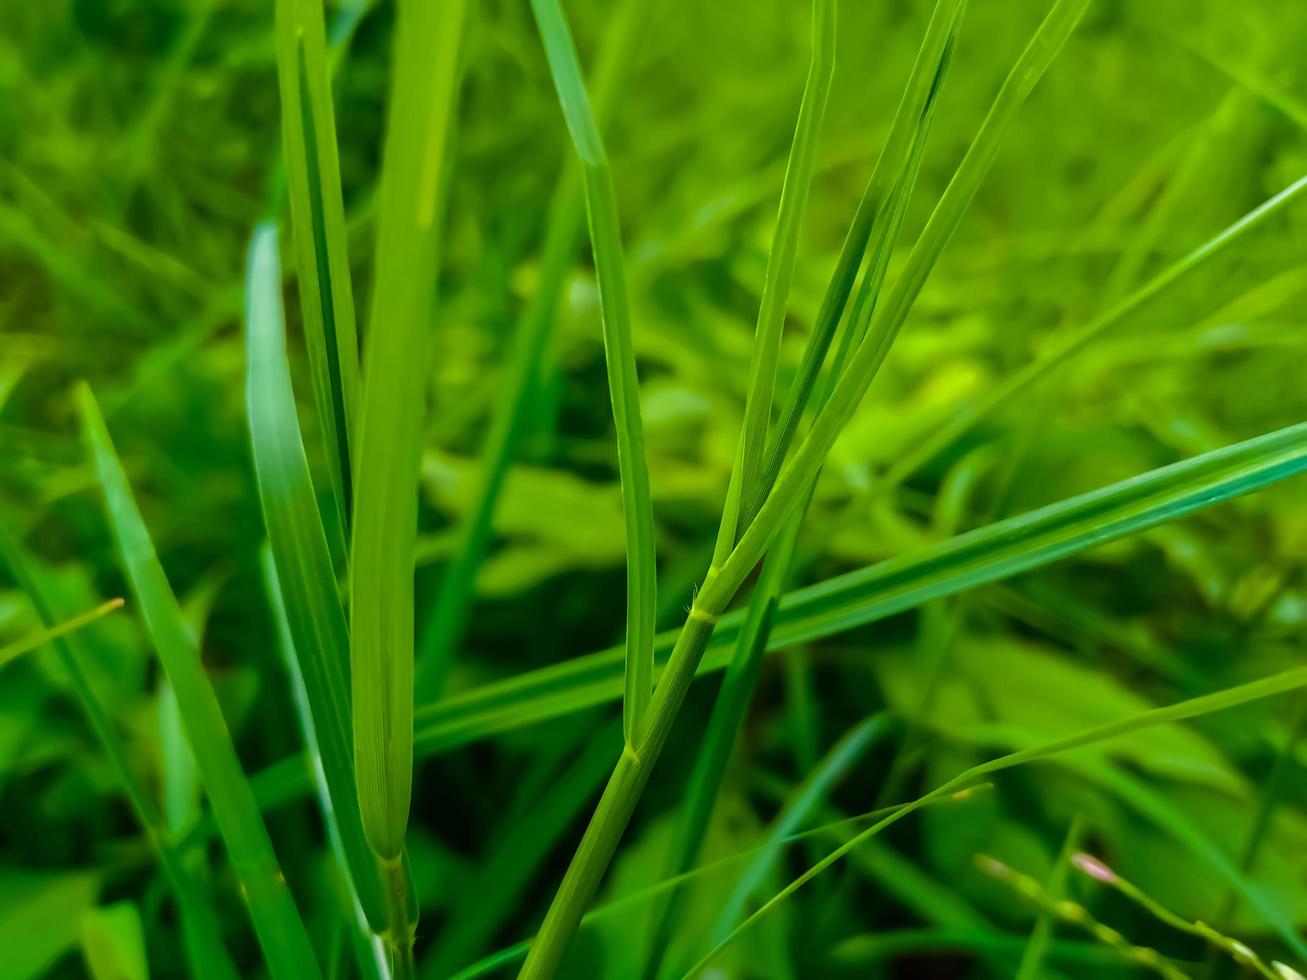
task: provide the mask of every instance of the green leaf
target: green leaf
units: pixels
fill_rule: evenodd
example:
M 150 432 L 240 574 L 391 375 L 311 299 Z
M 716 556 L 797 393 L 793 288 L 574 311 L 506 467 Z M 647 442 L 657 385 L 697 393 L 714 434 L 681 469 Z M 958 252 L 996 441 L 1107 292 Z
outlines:
M 3 973 L 7 980 L 34 980 L 45 975 L 77 941 L 80 918 L 83 912 L 93 907 L 100 884 L 99 875 L 92 872 L 33 872 L 6 868 L 0 870 L 0 948 L 3 952 Z
M 247 782 L 215 694 L 202 665 L 198 651 L 153 546 L 91 390 L 82 385 L 77 396 L 83 427 L 124 568 L 156 651 L 177 696 L 186 732 L 270 971 L 275 978 L 310 978 L 320 975 L 308 935 L 280 870 L 253 794 Z
M 656 584 L 657 572 L 654 521 L 639 396 L 639 384 L 631 330 L 630 304 L 618 217 L 616 195 L 607 158 L 590 105 L 569 28 L 557 0 L 531 0 L 533 10 L 569 133 L 582 166 L 590 235 L 599 290 L 607 370 L 616 434 L 627 548 L 626 683 L 624 697 L 624 729 L 628 743 L 634 740 L 652 695 L 653 644 L 657 611 Z
M 301 438 L 286 351 L 276 227 L 267 223 L 257 227 L 250 245 L 247 270 L 247 410 L 259 493 L 296 658 L 312 718 L 313 753 L 319 758 L 325 783 L 324 818 L 336 828 L 342 856 L 362 908 L 375 932 L 385 931 L 387 910 L 374 855 L 363 833 L 353 766 L 353 739 L 350 713 L 349 632 Z
M 139 910 L 134 902 L 125 901 L 106 906 L 88 908 L 81 918 L 81 945 L 88 969 L 94 980 L 148 980 L 149 972 L 145 946 L 144 933 Z
M 277 64 L 281 96 L 283 143 L 295 244 L 297 273 L 305 335 L 320 426 L 326 446 L 333 496 L 343 535 L 351 501 L 351 451 L 359 388 L 358 344 L 323 11 L 318 0 L 276 0 Z

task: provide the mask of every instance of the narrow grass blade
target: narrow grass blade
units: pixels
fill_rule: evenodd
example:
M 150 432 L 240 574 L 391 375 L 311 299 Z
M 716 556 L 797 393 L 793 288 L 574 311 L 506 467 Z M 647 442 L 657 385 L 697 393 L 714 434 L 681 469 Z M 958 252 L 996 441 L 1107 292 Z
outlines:
M 1014 980 L 1039 980 L 1053 939 L 1054 918 L 1048 910 L 1042 908 L 1026 943 Z M 1077 815 L 1069 827 L 1057 860 L 1045 886 L 1046 891 L 1055 902 L 1063 897 L 1073 854 L 1079 850 L 1084 827 L 1082 819 Z
M 188 961 L 197 980 L 236 980 L 236 969 L 222 941 L 218 917 L 202 886 L 194 880 L 171 836 L 156 805 L 129 762 L 127 750 L 80 665 L 81 651 L 72 646 L 77 637 L 68 633 L 50 637 L 54 650 L 72 683 L 73 690 L 157 859 L 176 902 Z M 0 524 L 0 556 L 47 629 L 53 631 L 58 624 L 53 605 L 40 586 L 19 543 Z
M 531 408 L 536 405 L 540 394 L 542 360 L 555 325 L 565 281 L 574 264 L 585 217 L 584 197 L 577 163 L 566 166 L 550 202 L 545 240 L 541 250 L 539 283 L 514 326 L 512 351 L 478 462 L 477 484 L 472 507 L 460 516 L 454 556 L 442 574 L 437 598 L 420 631 L 416 684 L 418 702 L 433 701 L 440 695 L 447 672 L 464 634 L 478 572 L 491 536 L 494 514 L 510 464 L 526 430 Z M 640 0 L 622 0 L 606 31 L 595 74 L 593 103 L 596 118 L 602 124 L 635 53 L 636 43 L 654 5 Z
M 1307 668 L 1299 668 L 1246 684 L 1145 712 L 1033 748 L 1011 753 L 970 768 L 923 796 L 902 807 L 857 835 L 815 864 L 765 903 L 728 936 L 705 955 L 685 976 L 694 976 L 724 947 L 809 881 L 830 867 L 862 843 L 927 803 L 953 793 L 982 778 L 1013 767 L 1054 757 L 1075 749 L 1093 745 L 1153 726 L 1188 720 L 1307 686 Z
M 124 604 L 122 598 L 115 598 L 85 612 L 50 627 L 44 628 L 17 640 L 0 647 L 0 668 L 24 654 L 93 623 L 107 615 L 122 608 Z
M 376 274 L 365 357 L 351 556 L 351 655 L 356 778 L 364 830 L 371 847 L 392 870 L 400 866 L 411 796 L 413 685 L 413 557 L 417 526 L 417 485 L 442 203 L 443 172 L 455 114 L 466 0 L 443 3 L 403 3 L 399 5 L 377 229 Z
M 881 482 L 884 487 L 901 483 L 986 418 L 1041 380 L 1049 377 L 1081 351 L 1154 299 L 1187 279 L 1189 275 L 1285 211 L 1307 192 L 1307 177 L 1303 177 L 1276 194 L 1177 261 L 1088 323 L 1054 343 L 1038 357 L 1004 381 L 988 390 L 980 400 L 954 414 L 943 427 L 912 447 L 889 467 Z
M 290 632 L 312 719 L 315 744 L 309 747 L 319 756 L 329 800 L 323 817 L 336 828 L 342 856 L 359 901 L 374 931 L 385 931 L 388 912 L 372 850 L 364 837 L 354 776 L 349 667 L 349 634 L 300 432 L 286 351 L 276 226 L 264 223 L 255 230 L 249 249 L 246 292 L 247 362 L 247 407 L 256 477 L 277 576 L 283 593 Z
M 762 885 L 768 873 L 776 864 L 783 841 L 807 821 L 812 809 L 822 804 L 836 783 L 843 778 L 888 726 L 888 716 L 878 714 L 867 719 L 849 731 L 836 743 L 814 771 L 807 776 L 773 821 L 761 850 L 744 869 L 731 893 L 722 905 L 710 934 L 710 942 L 716 943 L 727 935 L 743 916 L 747 904 Z
M 553 847 L 599 788 L 608 769 L 614 749 L 621 745 L 621 734 L 612 726 L 589 739 L 586 746 L 539 802 L 504 837 L 496 839 L 487 858 L 467 886 L 467 892 L 478 900 L 459 904 L 441 929 L 429 958 L 423 962 L 422 974 L 435 978 L 449 977 L 479 954 L 498 928 L 511 916 L 524 890 L 545 862 Z
M 802 221 L 811 188 L 817 144 L 829 94 L 835 61 L 836 9 L 833 0 L 814 0 L 812 11 L 812 54 L 786 168 L 775 231 L 769 256 L 755 329 L 743 422 L 731 480 L 714 555 L 714 566 L 726 559 L 743 525 L 740 512 L 757 495 L 774 404 L 774 392 L 779 353 Z
M 656 612 L 656 542 L 639 396 L 639 384 L 631 332 L 630 305 L 614 187 L 607 158 L 590 105 L 570 32 L 557 0 L 532 0 L 532 7 L 571 139 L 582 165 L 590 233 L 599 288 L 607 369 L 617 440 L 619 472 L 626 529 L 627 569 L 626 688 L 624 698 L 624 729 L 628 743 L 633 740 L 652 693 L 653 644 Z
M 268 967 L 274 977 L 299 980 L 320 976 L 309 938 L 282 874 L 255 799 L 242 770 L 216 696 L 203 669 L 199 655 L 156 554 L 92 393 L 85 385 L 77 393 L 84 430 L 123 565 L 157 653 L 175 691 L 189 739 L 234 870 L 240 882 Z
M 276 56 L 281 96 L 283 146 L 296 252 L 297 279 L 319 422 L 326 446 L 330 477 L 343 538 L 351 504 L 351 450 L 359 387 L 358 345 L 323 10 L 317 0 L 276 0 Z

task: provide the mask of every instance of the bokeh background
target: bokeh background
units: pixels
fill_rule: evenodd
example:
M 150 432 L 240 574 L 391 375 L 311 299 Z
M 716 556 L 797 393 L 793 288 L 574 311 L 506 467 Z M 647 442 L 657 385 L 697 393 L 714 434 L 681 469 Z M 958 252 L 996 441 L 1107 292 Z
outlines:
M 882 493 L 879 477 L 957 411 L 1307 170 L 1307 6 L 1288 0 L 1099 0 L 1030 99 L 868 398 L 826 467 L 801 544 L 797 586 L 1307 418 L 1307 206 L 1295 207 L 1083 350 L 1063 369 Z M 271 0 L 52 0 L 0 5 L 0 518 L 40 561 L 40 575 L 68 615 L 126 591 L 73 413 L 72 385 L 85 378 L 99 396 L 171 581 L 191 618 L 249 774 L 294 754 L 301 744 L 259 564 L 264 531 L 248 452 L 241 315 L 244 250 L 259 218 L 284 211 Z M 881 708 L 912 714 L 937 652 L 949 668 L 900 776 L 912 796 L 991 754 L 1305 663 L 1307 492 L 1299 479 L 1031 574 L 770 658 L 737 747 L 703 861 L 754 845 L 781 802 L 844 733 Z M 1295 742 L 1293 696 L 1139 735 L 1103 754 L 1013 771 L 964 808 L 932 809 L 871 844 L 779 909 L 719 962 L 728 976 L 1008 976 L 1033 911 L 973 865 L 979 851 L 1043 879 L 1075 813 L 1086 818 L 1090 847 L 1157 899 L 1188 917 L 1218 919 L 1269 956 L 1284 948 L 1256 913 L 1231 905 L 1202 848 L 1239 860 L 1268 774 L 1282 759 L 1276 813 L 1250 874 L 1299 927 L 1307 922 L 1307 742 Z M 659 541 L 661 628 L 677 626 L 708 557 L 740 422 L 753 326 L 808 49 L 809 9 L 784 0 L 654 1 L 603 128 L 613 163 L 627 253 Z M 542 240 L 571 153 L 527 3 L 483 0 L 473 6 L 434 335 L 418 580 L 419 613 L 435 594 L 505 374 L 515 325 L 538 283 Z M 450 694 L 619 643 L 623 625 L 623 530 L 593 271 L 582 240 L 557 313 L 527 431 L 496 515 L 493 546 L 476 579 L 476 604 L 446 688 Z M 156 977 L 181 971 L 178 936 L 159 876 L 52 653 L 40 650 L 0 671 L 0 977 L 85 976 L 83 950 L 96 907 L 131 903 Z M 423 907 L 418 956 L 435 977 L 532 932 L 608 765 L 619 709 L 611 704 L 447 748 L 419 766 L 409 844 Z M 924 0 L 843 0 L 834 85 L 790 308 L 781 385 L 791 376 L 842 238 L 890 121 L 931 6 Z M 169 696 L 131 609 L 83 633 L 84 663 L 173 827 L 184 834 L 205 812 Z M 337 120 L 357 298 L 366 304 L 393 9 L 388 2 L 328 10 L 335 23 Z M 1046 5 L 1038 0 L 972 0 L 896 259 L 902 259 Z M 716 680 L 694 688 L 604 890 L 612 898 L 653 883 Z M 282 866 L 312 921 L 324 842 L 311 802 L 299 797 L 267 811 Z M 569 975 L 621 977 L 641 933 L 638 909 L 582 934 Z M 1204 950 L 1100 889 L 1076 894 L 1132 939 L 1198 962 Z M 814 824 L 874 807 L 893 749 L 872 749 L 825 799 Z M 232 880 L 215 845 L 206 858 L 229 944 L 253 976 L 262 967 Z M 516 862 L 512 887 L 486 880 L 494 853 L 549 806 L 559 828 Z M 568 0 L 583 65 L 593 65 L 615 4 Z M 697 950 L 731 878 L 700 882 L 678 942 Z M 287 288 L 292 356 L 311 455 L 317 447 L 294 288 Z M 20 637 L 37 623 L 24 595 L 0 576 L 0 637 Z M 441 947 L 466 904 L 505 888 L 501 911 Z M 772 892 L 831 845 L 822 837 L 789 849 L 768 883 Z M 1065 976 L 1123 976 L 1132 970 L 1083 946 Z M 1012 939 L 997 952 L 947 940 L 951 930 Z

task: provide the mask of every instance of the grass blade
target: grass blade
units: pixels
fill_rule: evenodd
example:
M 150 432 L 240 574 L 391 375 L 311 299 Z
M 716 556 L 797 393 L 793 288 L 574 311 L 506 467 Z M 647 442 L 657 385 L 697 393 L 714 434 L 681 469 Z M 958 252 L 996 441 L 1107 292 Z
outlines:
M 452 128 L 459 76 L 459 51 L 467 2 L 456 0 L 449 3 L 401 3 L 395 41 L 395 64 L 385 146 L 377 238 L 376 276 L 367 341 L 352 545 L 351 594 L 353 701 L 356 767 L 363 824 L 373 850 L 386 861 L 397 862 L 403 848 L 412 780 L 413 554 L 417 521 L 417 486 L 438 244 L 444 162 Z
M 363 831 L 383 865 L 391 922 L 408 922 L 406 929 L 391 929 L 392 968 L 406 975 L 412 974 L 412 934 L 417 908 L 409 908 L 409 883 L 403 855 L 413 776 L 414 622 L 414 551 L 417 529 L 417 488 L 428 366 L 428 343 L 438 266 L 444 172 L 456 111 L 466 0 L 445 3 L 401 2 L 395 28 L 394 63 L 381 178 L 374 283 L 365 361 L 352 534 L 350 588 L 352 700 L 355 771 Z
M 295 244 L 299 291 L 314 393 L 343 540 L 351 504 L 351 450 L 359 384 L 358 344 L 326 40 L 323 7 L 315 0 L 276 0 L 277 64 L 281 95 L 283 146 Z
M 335 827 L 345 865 L 366 918 L 376 932 L 386 931 L 388 913 L 375 858 L 363 834 L 354 774 L 352 725 L 350 713 L 349 634 L 300 432 L 286 351 L 276 226 L 264 223 L 257 228 L 251 241 L 247 267 L 247 408 L 257 483 L 296 658 L 312 715 L 313 748 L 320 759 L 329 801 L 323 817 Z
M 1041 908 L 1023 951 L 1015 980 L 1038 980 L 1052 942 L 1055 923 L 1054 918 L 1047 909 Z M 1073 854 L 1078 851 L 1083 833 L 1083 822 L 1078 814 L 1073 820 L 1064 839 L 1063 845 L 1045 887 L 1048 894 L 1055 902 L 1063 897 Z
M 242 770 L 216 696 L 201 663 L 199 653 L 160 564 L 95 399 L 88 387 L 78 389 L 78 402 L 85 434 L 125 571 L 156 650 L 176 694 L 187 733 L 213 810 L 243 893 L 270 972 L 276 978 L 310 978 L 320 975 L 308 935 L 283 877 L 255 799 Z
M 607 370 L 617 438 L 619 473 L 626 530 L 627 564 L 626 688 L 624 698 L 624 731 L 628 743 L 633 742 L 652 693 L 653 644 L 656 612 L 656 548 L 652 503 L 645 452 L 636 362 L 631 334 L 630 305 L 613 182 L 604 147 L 592 113 L 570 31 L 557 0 L 532 0 L 532 7 L 571 139 L 582 165 L 590 234 L 599 289 Z
M 26 653 L 91 624 L 109 614 L 122 608 L 124 604 L 122 598 L 115 598 L 85 612 L 50 627 L 43 628 L 20 639 L 0 647 L 0 668 Z
M 954 793 L 985 777 L 1007 769 L 1056 756 L 1072 750 L 1096 744 L 1153 726 L 1189 720 L 1307 686 L 1307 668 L 1298 668 L 1269 677 L 1164 707 L 1153 709 L 1036 747 L 1011 753 L 970 768 L 923 796 L 899 808 L 824 857 L 765 903 L 702 958 L 685 976 L 692 976 L 709 963 L 718 952 L 780 903 L 865 841 L 930 802 Z M 1301 947 L 1301 941 L 1294 941 L 1295 949 Z
M 888 468 L 880 485 L 886 487 L 901 483 L 976 425 L 1040 380 L 1048 377 L 1086 347 L 1158 296 L 1186 279 L 1189 275 L 1286 210 L 1307 191 L 1307 177 L 1303 177 L 1268 199 L 1138 288 L 1093 320 L 1053 344 L 1037 358 L 990 391 L 979 401 L 955 413 L 944 426 L 909 449 Z
M 503 387 L 504 397 L 496 400 L 494 413 L 478 462 L 477 484 L 473 506 L 460 516 L 454 557 L 442 574 L 438 595 L 419 636 L 416 688 L 418 702 L 434 700 L 440 693 L 451 662 L 463 637 L 479 569 L 490 539 L 494 514 L 510 465 L 527 427 L 530 409 L 538 403 L 543 356 L 554 329 L 566 279 L 573 266 L 584 221 L 584 199 L 578 164 L 567 165 L 550 202 L 545 240 L 541 250 L 539 284 L 514 326 L 513 345 Z M 623 0 L 607 31 L 595 74 L 593 103 L 596 117 L 602 122 L 634 54 L 633 47 L 653 5 L 635 0 Z

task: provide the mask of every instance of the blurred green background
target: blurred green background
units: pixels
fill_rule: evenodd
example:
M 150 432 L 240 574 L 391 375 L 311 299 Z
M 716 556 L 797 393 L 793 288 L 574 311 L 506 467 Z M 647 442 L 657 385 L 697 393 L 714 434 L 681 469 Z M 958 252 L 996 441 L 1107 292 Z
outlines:
M 1026 106 L 868 398 L 827 464 L 800 547 L 801 585 L 915 550 L 932 541 L 1307 418 L 1307 206 L 1298 206 L 1123 323 L 887 493 L 876 490 L 883 472 L 961 408 L 1307 170 L 1307 5 L 1289 0 L 1099 0 Z M 24 540 L 66 616 L 126 592 L 72 412 L 72 384 L 86 378 L 98 394 L 170 578 L 191 617 L 249 774 L 300 749 L 259 565 L 264 532 L 249 459 L 241 318 L 243 253 L 256 221 L 282 204 L 279 114 L 271 0 L 52 0 L 0 5 L 0 519 Z M 919 792 L 988 755 L 1305 663 L 1307 514 L 1301 479 L 1031 574 L 790 652 L 769 662 L 734 758 L 703 860 L 754 845 L 781 800 L 845 732 L 882 706 L 912 713 L 939 643 L 951 664 L 904 777 Z M 708 557 L 742 412 L 753 326 L 808 50 L 810 12 L 804 3 L 655 0 L 605 127 L 625 234 L 659 542 L 661 628 L 677 626 Z M 1090 845 L 1149 893 L 1189 917 L 1216 919 L 1227 908 L 1226 885 L 1194 852 L 1198 838 L 1238 861 L 1268 771 L 1284 755 L 1281 803 L 1251 875 L 1296 924 L 1307 925 L 1307 743 L 1291 743 L 1292 696 L 1138 736 L 1107 754 L 1013 771 L 976 801 L 909 820 L 777 911 L 719 962 L 729 976 L 1003 976 L 1010 961 L 926 941 L 899 953 L 871 950 L 866 936 L 971 927 L 1024 937 L 1033 912 L 972 866 L 980 850 L 1043 879 L 1076 812 L 1091 825 Z M 549 202 L 571 153 L 527 4 L 484 0 L 473 6 L 436 320 L 417 588 L 420 611 L 434 596 L 504 375 L 515 321 L 535 289 Z M 622 519 L 593 271 L 581 242 L 477 587 L 477 605 L 446 689 L 453 693 L 620 642 L 624 609 Z M 161 880 L 51 652 L 42 650 L 0 671 L 0 977 L 80 976 L 96 907 L 134 903 L 154 977 L 179 975 L 180 949 Z M 587 744 L 612 735 L 613 705 L 440 753 L 418 768 L 410 843 L 423 907 L 419 959 L 482 887 L 489 855 L 568 778 L 577 802 L 504 911 L 449 967 L 531 934 L 564 864 L 609 754 L 583 772 Z M 791 301 L 781 385 L 791 376 L 848 222 L 878 152 L 930 10 L 926 0 L 843 0 L 834 88 Z M 174 829 L 189 829 L 204 806 L 150 649 L 130 609 L 84 632 L 85 665 Z M 385 3 L 328 10 L 337 27 L 336 116 L 358 298 L 366 302 L 393 9 Z M 1046 5 L 1035 0 L 972 0 L 900 246 L 905 253 Z M 604 890 L 611 898 L 651 883 L 716 681 L 695 686 Z M 281 863 L 312 924 L 324 849 L 313 806 L 298 799 L 268 812 Z M 582 933 L 573 974 L 623 977 L 639 916 Z M 1085 892 L 1084 901 L 1133 939 L 1197 961 L 1203 950 L 1109 896 Z M 890 749 L 875 748 L 830 796 L 822 820 L 873 808 Z M 217 848 L 209 869 L 230 947 L 255 976 L 259 955 Z M 567 2 L 583 64 L 593 65 L 613 3 Z M 37 625 L 22 591 L 0 577 L 0 638 L 19 637 Z M 293 288 L 286 291 L 303 423 L 314 419 Z M 1252 946 L 1284 955 L 1263 919 L 1241 906 L 1228 922 Z M 771 883 L 773 891 L 828 848 L 818 840 L 790 850 Z M 697 886 L 685 944 L 732 882 Z M 1131 968 L 1083 961 L 1066 975 L 1120 976 Z

